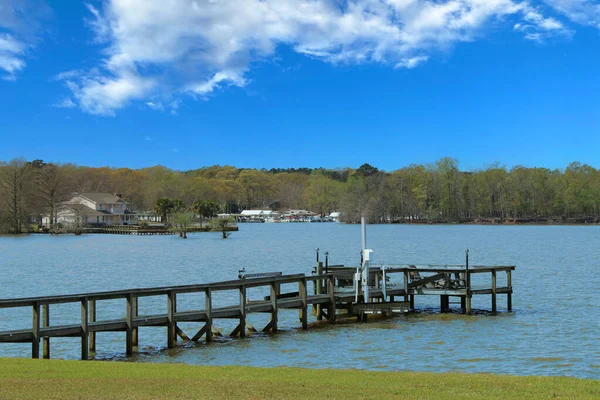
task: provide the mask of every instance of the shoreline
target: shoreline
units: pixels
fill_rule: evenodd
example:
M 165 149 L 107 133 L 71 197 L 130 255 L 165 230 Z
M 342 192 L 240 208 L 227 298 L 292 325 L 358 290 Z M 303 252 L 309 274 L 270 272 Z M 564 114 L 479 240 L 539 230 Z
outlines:
M 64 399 L 99 399 L 226 398 L 288 398 L 292 399 L 317 398 L 396 398 L 411 399 L 434 398 L 469 398 L 494 399 L 517 398 L 525 399 L 550 398 L 574 398 L 591 399 L 600 396 L 600 380 L 565 377 L 525 376 L 482 374 L 409 372 L 386 372 L 355 370 L 306 369 L 285 367 L 267 368 L 232 366 L 199 366 L 182 364 L 94 361 L 36 360 L 26 359 L 0 358 L 0 398 L 23 399 L 57 398 Z

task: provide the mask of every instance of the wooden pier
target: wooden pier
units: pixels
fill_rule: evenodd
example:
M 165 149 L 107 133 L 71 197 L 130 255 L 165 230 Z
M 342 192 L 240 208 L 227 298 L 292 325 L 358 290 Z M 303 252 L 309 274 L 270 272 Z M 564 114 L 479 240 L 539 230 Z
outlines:
M 137 289 L 69 295 L 0 300 L 0 308 L 28 307 L 32 309 L 31 329 L 0 332 L 0 343 L 31 343 L 31 357 L 40 358 L 40 352 L 44 358 L 50 358 L 50 338 L 75 337 L 81 339 L 81 359 L 88 360 L 90 352 L 96 352 L 96 334 L 104 332 L 126 332 L 125 353 L 130 356 L 138 345 L 138 330 L 143 327 L 167 327 L 166 347 L 174 348 L 179 337 L 185 341 L 199 341 L 202 337 L 209 343 L 218 332 L 214 327 L 215 320 L 228 319 L 237 321 L 236 327 L 229 333 L 230 337 L 244 337 L 249 333 L 257 332 L 247 321 L 247 316 L 256 312 L 270 315 L 269 322 L 259 332 L 277 333 L 279 309 L 299 309 L 299 322 L 302 329 L 308 329 L 309 306 L 317 319 L 335 323 L 336 319 L 352 317 L 362 321 L 372 314 L 390 315 L 415 310 L 415 296 L 440 296 L 440 310 L 445 313 L 450 307 L 449 297 L 460 297 L 462 310 L 468 314 L 472 311 L 471 300 L 474 295 L 491 295 L 491 312 L 497 312 L 497 295 L 506 295 L 508 311 L 512 310 L 512 292 L 511 273 L 516 266 L 475 266 L 470 268 L 460 265 L 399 265 L 370 268 L 371 287 L 368 300 L 351 290 L 356 267 L 335 266 L 325 267 L 326 273 L 321 273 L 324 264 L 318 262 L 316 275 L 275 275 L 205 284 Z M 56 326 L 51 324 L 51 306 L 67 303 L 80 303 L 80 323 Z M 97 320 L 97 311 L 105 300 L 123 299 L 125 303 L 125 319 Z M 139 315 L 139 302 L 148 297 L 167 297 L 167 307 L 161 315 Z M 203 292 L 205 304 L 192 311 L 177 310 L 177 295 Z M 222 291 L 236 292 L 239 302 L 223 307 L 213 307 L 213 294 Z M 268 287 L 270 295 L 264 298 L 252 300 L 248 298 L 248 288 Z M 198 322 L 203 325 L 198 331 L 188 336 L 177 324 L 186 322 Z M 472 275 L 491 275 L 491 284 L 477 287 L 471 285 Z M 505 284 L 498 287 L 496 277 L 499 272 L 507 273 Z M 282 292 L 282 285 L 294 285 L 293 291 Z M 391 278 L 394 274 L 401 278 L 399 283 L 392 283 Z
M 130 235 L 172 235 L 179 234 L 179 232 L 175 230 L 171 230 L 163 226 L 155 226 L 125 225 L 123 226 L 99 227 L 86 227 L 81 229 L 81 233 L 88 234 L 107 234 Z M 192 226 L 187 228 L 186 233 L 204 232 L 211 232 L 211 228 L 208 226 Z M 225 228 L 227 232 L 237 231 L 240 229 L 236 226 L 229 226 Z

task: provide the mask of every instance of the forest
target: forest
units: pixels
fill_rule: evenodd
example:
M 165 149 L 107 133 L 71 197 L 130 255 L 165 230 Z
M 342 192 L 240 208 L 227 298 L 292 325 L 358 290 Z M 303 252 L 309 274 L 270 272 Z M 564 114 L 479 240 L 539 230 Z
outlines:
M 265 170 L 238 168 L 231 166 L 210 166 L 188 171 L 177 171 L 161 166 L 138 169 L 102 167 L 96 168 L 18 158 L 0 164 L 0 233 L 19 233 L 31 230 L 43 215 L 54 215 L 62 203 L 70 199 L 73 193 L 94 192 L 120 193 L 132 210 L 155 211 L 158 199 L 173 199 L 190 208 L 199 201 L 218 203 L 221 212 L 236 213 L 244 209 L 260 208 L 277 210 L 304 209 L 324 214 L 339 210 L 343 222 L 357 223 L 363 215 L 371 223 L 596 223 L 599 219 L 600 187 L 600 170 L 575 161 L 562 169 L 532 168 L 516 166 L 509 169 L 498 164 L 472 171 L 461 170 L 457 159 L 445 158 L 428 165 L 409 165 L 388 173 L 366 163 L 357 169 L 294 168 Z

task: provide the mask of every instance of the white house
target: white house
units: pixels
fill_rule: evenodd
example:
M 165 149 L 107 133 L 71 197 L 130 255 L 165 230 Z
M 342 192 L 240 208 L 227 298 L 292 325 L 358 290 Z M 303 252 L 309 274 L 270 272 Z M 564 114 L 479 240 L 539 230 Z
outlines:
M 72 199 L 61 206 L 57 214 L 57 222 L 65 224 L 98 225 L 110 226 L 117 225 L 132 225 L 137 223 L 137 214 L 127 209 L 127 203 L 121 198 L 120 194 L 100 193 L 80 193 L 75 195 Z M 49 226 L 50 219 L 47 215 L 42 221 L 45 226 Z

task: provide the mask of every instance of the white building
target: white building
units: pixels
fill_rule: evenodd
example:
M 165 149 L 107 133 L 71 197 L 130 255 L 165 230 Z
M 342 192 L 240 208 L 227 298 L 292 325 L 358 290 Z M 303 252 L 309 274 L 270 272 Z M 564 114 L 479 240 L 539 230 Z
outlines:
M 267 210 L 243 210 L 238 216 L 244 220 L 262 220 L 262 221 L 270 219 L 271 220 L 275 219 L 279 217 L 279 213 L 275 211 Z
M 74 195 L 71 200 L 63 204 L 57 213 L 57 223 L 70 224 L 111 226 L 118 225 L 133 225 L 137 223 L 137 214 L 127 209 L 127 203 L 121 198 L 120 194 L 100 193 L 82 193 Z M 46 216 L 41 220 L 45 226 L 49 226 L 50 222 L 50 218 Z
M 338 222 L 340 217 L 340 212 L 331 212 L 329 216 L 330 219 L 336 222 Z

